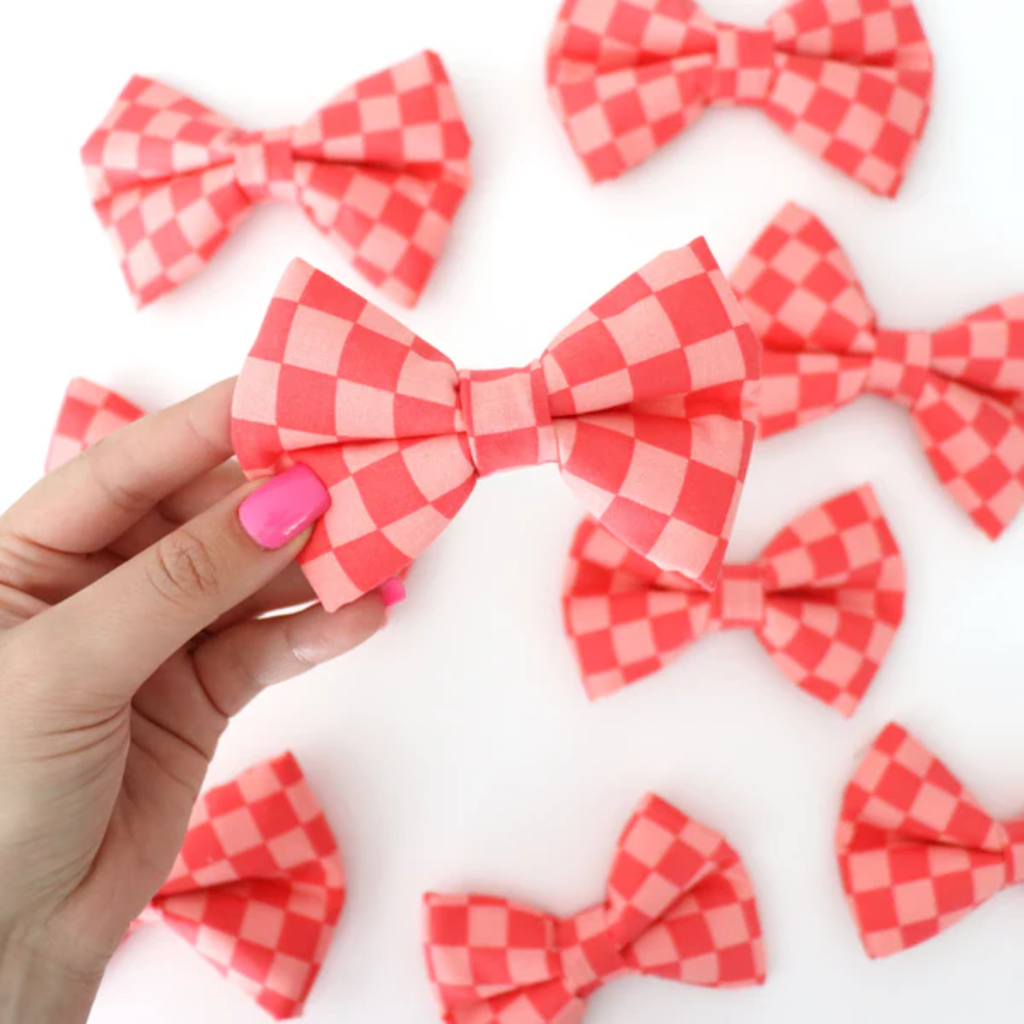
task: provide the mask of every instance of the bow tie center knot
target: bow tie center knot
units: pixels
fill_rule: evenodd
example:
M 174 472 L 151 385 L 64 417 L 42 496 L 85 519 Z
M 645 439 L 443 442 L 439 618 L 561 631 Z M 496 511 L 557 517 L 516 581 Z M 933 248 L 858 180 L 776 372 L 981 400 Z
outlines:
M 911 332 L 883 330 L 878 332 L 875 345 L 875 354 L 869 368 L 866 388 L 871 392 L 894 400 L 912 409 L 920 399 L 929 375 L 932 350 L 932 336 L 927 332 Z
M 297 189 L 294 177 L 294 161 L 291 129 L 280 129 L 262 132 L 241 132 L 234 141 L 235 171 L 237 184 L 253 203 L 271 200 L 294 202 L 297 196 Z
M 567 988 L 579 998 L 584 999 L 608 982 L 629 973 L 632 969 L 612 935 L 609 927 L 607 907 L 598 905 L 559 923 L 559 940 L 563 978 Z
M 460 404 L 472 457 L 480 476 L 516 467 L 537 465 L 558 460 L 557 444 L 548 401 L 548 390 L 541 363 L 535 362 L 526 368 L 489 371 L 460 371 Z
M 717 46 L 712 93 L 717 102 L 732 105 L 760 104 L 770 95 L 775 73 L 775 39 L 770 29 L 752 29 L 724 24 L 717 29 Z
M 763 621 L 765 613 L 765 590 L 760 570 L 757 566 L 733 565 L 726 564 L 720 583 L 711 596 L 711 617 L 722 629 L 755 627 Z
M 1009 880 L 1011 884 L 1024 884 L 1024 818 L 1006 824 L 1010 840 L 1010 846 L 1007 852 L 1007 859 L 1009 867 Z

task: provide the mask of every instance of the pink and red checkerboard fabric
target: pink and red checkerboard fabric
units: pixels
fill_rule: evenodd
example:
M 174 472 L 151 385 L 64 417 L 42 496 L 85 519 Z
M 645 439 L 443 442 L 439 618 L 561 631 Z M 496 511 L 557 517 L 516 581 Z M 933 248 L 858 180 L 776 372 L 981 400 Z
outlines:
M 758 106 L 797 143 L 877 193 L 892 197 L 898 192 L 929 116 L 934 60 L 911 0 L 798 0 L 779 11 L 762 30 L 715 23 L 693 0 L 564 0 L 549 46 L 547 78 L 551 99 L 575 149 L 594 182 L 615 177 L 638 164 L 693 123 L 711 104 Z
M 590 519 L 580 525 L 573 541 L 563 599 L 565 623 L 590 699 L 617 692 L 665 666 L 703 634 L 728 628 L 750 628 L 784 674 L 796 685 L 846 716 L 855 712 L 890 647 L 904 611 L 905 573 L 901 555 L 870 487 L 866 486 L 817 506 L 781 531 L 751 565 L 726 565 L 719 588 L 708 595 L 677 574 L 661 571 Z
M 90 446 L 144 415 L 142 410 L 108 389 L 81 378 L 72 379 L 66 391 L 45 463 L 47 473 L 70 460 Z
M 162 921 L 196 948 L 198 952 L 277 1020 L 298 1016 L 321 967 L 345 901 L 345 878 L 337 843 L 294 756 L 286 754 L 249 769 L 236 780 L 203 793 L 194 809 L 184 843 L 169 877 L 139 921 Z
M 609 981 L 632 972 L 707 987 L 734 987 L 762 984 L 766 972 L 761 929 L 750 879 L 738 856 L 721 836 L 688 817 L 655 795 L 645 797 L 620 837 L 603 902 L 565 920 L 496 897 L 429 894 L 425 899 L 425 952 L 428 974 L 446 1024 L 579 1024 L 588 997 Z
M 94 206 L 114 246 L 129 287 L 140 306 L 154 300 L 200 271 L 255 204 L 274 199 L 298 204 L 317 227 L 341 247 L 361 274 L 395 300 L 411 306 L 418 298 L 442 250 L 454 216 L 469 185 L 469 138 L 444 66 L 436 53 L 427 52 L 359 81 L 298 126 L 261 132 L 243 131 L 218 114 L 162 83 L 134 76 L 82 150 Z
M 891 723 L 878 737 L 846 790 L 836 840 L 842 881 L 866 950 L 872 958 L 889 956 L 926 941 L 956 923 L 1008 885 L 1024 883 L 1024 818 L 1002 823 L 990 816 L 947 768 L 903 728 Z
M 329 487 L 332 503 L 299 560 L 317 595 L 329 610 L 345 604 L 400 572 L 450 523 L 482 476 L 500 469 L 557 461 L 563 477 L 593 517 L 645 556 L 710 588 L 718 578 L 754 440 L 759 348 L 707 245 L 700 239 L 690 246 L 662 255 L 618 285 L 564 329 L 538 360 L 525 369 L 460 373 L 443 354 L 356 293 L 297 259 L 279 284 L 235 391 L 233 437 L 240 464 L 250 477 L 265 476 L 298 461 L 309 466 Z
M 935 332 L 881 330 L 852 267 L 832 235 L 813 214 L 792 204 L 784 208 L 757 241 L 731 279 L 764 346 L 760 430 L 766 438 L 818 418 L 868 392 L 890 398 L 910 410 L 918 436 L 941 483 L 988 536 L 996 539 L 1024 505 L 1024 294 L 1002 301 Z

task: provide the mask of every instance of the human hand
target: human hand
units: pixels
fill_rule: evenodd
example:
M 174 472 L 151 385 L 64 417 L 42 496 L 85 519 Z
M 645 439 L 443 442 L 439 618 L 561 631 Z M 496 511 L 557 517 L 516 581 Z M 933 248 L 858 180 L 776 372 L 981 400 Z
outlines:
M 128 927 L 167 877 L 217 743 L 229 719 L 267 685 L 293 677 L 358 645 L 384 623 L 385 600 L 375 592 L 329 616 L 319 605 L 270 619 L 256 616 L 312 601 L 313 595 L 294 561 L 328 500 L 322 484 L 304 467 L 259 484 L 247 484 L 231 458 L 230 407 L 234 381 L 226 381 L 179 405 L 126 427 L 44 479 L 0 518 L 0 1022 L 74 1024 L 86 1017 L 104 968 Z

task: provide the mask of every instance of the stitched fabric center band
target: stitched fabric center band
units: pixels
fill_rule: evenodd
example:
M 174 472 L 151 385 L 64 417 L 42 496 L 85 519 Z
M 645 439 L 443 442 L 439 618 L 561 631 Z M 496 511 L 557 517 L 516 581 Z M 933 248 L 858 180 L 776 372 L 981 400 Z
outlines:
M 755 105 L 765 102 L 770 92 L 775 71 L 775 45 L 773 33 L 769 30 L 762 30 L 723 25 L 717 30 L 717 61 L 713 69 L 712 92 L 715 102 L 728 105 Z
M 536 361 L 526 368 L 489 371 L 460 371 L 460 401 L 473 460 L 481 476 L 520 466 L 530 466 L 557 461 L 557 453 L 546 384 L 540 363 Z
M 605 984 L 629 972 L 632 968 L 623 957 L 609 929 L 607 909 L 599 904 L 559 924 L 559 936 L 563 974 L 566 987 L 579 998 L 586 998 Z
M 932 335 L 923 331 L 908 332 L 892 330 L 880 330 L 877 335 L 876 354 L 869 367 L 866 388 L 870 392 L 887 397 L 909 408 L 914 408 L 921 396 L 930 372 L 930 361 L 932 353 Z
M 1011 844 L 1007 852 L 1007 860 L 1009 867 L 1008 880 L 1010 884 L 1024 884 L 1024 818 L 1006 823 L 1006 827 Z
M 721 583 L 711 596 L 711 618 L 720 622 L 720 628 L 725 629 L 755 627 L 763 621 L 765 612 L 765 594 L 760 567 L 756 565 L 728 565 L 724 566 Z
M 287 128 L 260 132 L 240 132 L 235 143 L 235 173 L 239 185 L 253 203 L 273 200 L 295 202 L 297 197 L 292 150 L 292 130 Z

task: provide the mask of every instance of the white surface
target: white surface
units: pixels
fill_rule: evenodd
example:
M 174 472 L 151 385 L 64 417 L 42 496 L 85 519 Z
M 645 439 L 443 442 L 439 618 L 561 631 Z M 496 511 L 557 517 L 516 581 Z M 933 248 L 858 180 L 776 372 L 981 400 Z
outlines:
M 937 485 L 902 410 L 870 400 L 756 452 L 731 555 L 748 558 L 795 513 L 866 480 L 874 484 L 906 555 L 911 586 L 904 630 L 859 715 L 849 723 L 787 686 L 749 634 L 706 638 L 675 665 L 624 696 L 587 706 L 560 628 L 559 581 L 578 510 L 553 467 L 488 480 L 413 574 L 410 599 L 367 647 L 261 699 L 229 728 L 210 775 L 214 782 L 287 747 L 298 754 L 344 847 L 351 900 L 306 1014 L 309 1023 L 422 1024 L 436 1020 L 420 963 L 419 900 L 423 890 L 478 888 L 570 913 L 598 899 L 615 837 L 642 793 L 653 789 L 726 834 L 745 857 L 760 896 L 770 976 L 764 989 L 718 993 L 637 978 L 617 983 L 594 998 L 587 1023 L 957 1021 L 1018 1014 L 1024 999 L 1024 891 L 1008 892 L 941 940 L 875 965 L 862 954 L 838 884 L 830 845 L 840 793 L 859 752 L 891 717 L 910 725 L 1000 814 L 1020 813 L 1024 799 L 1024 637 L 1021 626 L 1024 521 L 993 546 Z M 297 120 L 349 82 L 429 45 L 444 55 L 474 139 L 475 184 L 421 307 L 401 317 L 464 366 L 523 364 L 591 300 L 654 254 L 705 233 L 727 271 L 777 208 L 792 198 L 819 212 L 847 248 L 886 324 L 929 328 L 1024 287 L 1024 75 L 1019 57 L 1024 8 L 1007 0 L 918 0 L 939 63 L 935 114 L 902 196 L 894 203 L 876 198 L 805 154 L 754 111 L 716 111 L 643 167 L 602 189 L 590 188 L 546 102 L 542 81 L 544 46 L 558 0 L 330 0 L 245 5 L 188 0 L 166 5 L 96 0 L 80 4 L 10 4 L 0 17 L 6 52 L 0 70 L 5 139 L 0 170 L 6 371 L 0 378 L 0 419 L 6 456 L 0 498 L 6 505 L 36 478 L 62 391 L 71 375 L 88 375 L 155 409 L 237 371 L 285 262 L 297 253 L 358 289 L 363 282 L 295 209 L 262 208 L 199 279 L 137 315 L 85 196 L 76 150 L 133 71 L 162 77 L 250 127 Z M 94 1011 L 95 1024 L 265 1023 L 267 1018 L 171 935 L 150 927 L 118 954 Z M 713 15 L 754 24 L 775 9 L 773 0 L 707 0 Z

